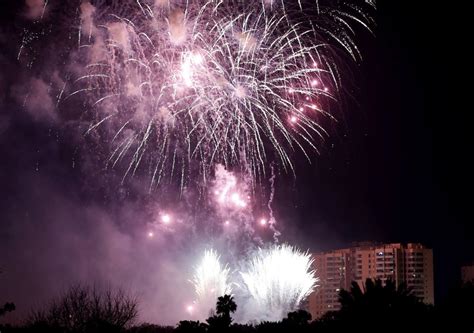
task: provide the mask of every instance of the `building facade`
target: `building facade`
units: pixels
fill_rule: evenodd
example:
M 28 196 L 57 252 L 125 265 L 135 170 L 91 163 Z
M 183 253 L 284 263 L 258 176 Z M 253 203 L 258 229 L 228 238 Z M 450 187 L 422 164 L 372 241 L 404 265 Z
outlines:
M 470 264 L 472 265 L 466 265 L 461 267 L 461 272 L 462 282 L 464 283 L 473 282 L 474 284 L 474 263 Z
M 320 280 L 318 289 L 309 297 L 309 309 L 314 319 L 318 318 L 329 311 L 335 311 L 339 309 L 338 294 L 341 289 L 350 290 L 351 281 L 355 281 L 363 288 L 366 279 L 379 279 L 384 282 L 390 279 L 398 285 L 404 283 L 413 290 L 414 295 L 420 298 L 426 303 L 434 304 L 433 259 L 432 250 L 427 248 L 420 244 L 402 244 L 398 243 L 386 244 L 360 243 L 354 247 L 315 254 L 314 267 Z

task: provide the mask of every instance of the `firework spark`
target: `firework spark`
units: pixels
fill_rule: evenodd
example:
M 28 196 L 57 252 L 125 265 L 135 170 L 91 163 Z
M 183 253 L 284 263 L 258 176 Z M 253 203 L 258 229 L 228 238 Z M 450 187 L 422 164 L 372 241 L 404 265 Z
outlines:
M 232 287 L 229 278 L 229 268 L 220 263 L 220 257 L 215 250 L 206 250 L 198 266 L 196 267 L 192 282 L 194 286 L 197 299 L 196 300 L 196 306 L 194 310 L 198 311 L 200 316 L 204 319 L 208 317 L 211 310 L 215 308 L 217 298 L 226 294 L 230 295 L 232 292 Z
M 310 254 L 302 252 L 295 248 L 288 245 L 275 245 L 267 249 L 259 249 L 251 259 L 247 271 L 241 272 L 241 276 L 246 287 L 247 291 L 250 296 L 250 302 L 249 306 L 251 319 L 275 321 L 280 320 L 286 316 L 288 312 L 296 310 L 300 305 L 314 290 L 318 280 L 312 267 L 313 260 Z
M 341 76 L 335 51 L 342 49 L 356 60 L 361 56 L 354 40 L 353 24 L 360 24 L 369 29 L 373 22 L 368 12 L 374 1 L 361 0 L 328 4 L 324 1 L 242 1 L 234 0 L 168 1 L 156 0 L 154 6 L 140 1 L 104 6 L 100 0 L 93 6 L 87 3 L 81 5 L 79 39 L 81 59 L 87 59 L 84 72 L 75 81 L 66 99 L 84 93 L 89 99 L 92 121 L 88 134 L 105 126 L 110 133 L 111 153 L 108 164 L 114 166 L 121 161 L 127 161 L 125 176 L 134 173 L 145 160 L 151 163 L 152 186 L 158 185 L 165 176 L 181 175 L 182 182 L 194 162 L 198 163 L 201 175 L 206 179 L 216 165 L 239 166 L 253 176 L 264 173 L 269 160 L 277 162 L 286 170 L 293 170 L 292 153 L 300 149 L 309 160 L 311 150 L 317 149 L 318 139 L 327 135 L 320 122 L 321 115 L 332 118 L 328 103 L 336 98 L 341 88 Z M 235 202 L 242 203 L 236 196 Z

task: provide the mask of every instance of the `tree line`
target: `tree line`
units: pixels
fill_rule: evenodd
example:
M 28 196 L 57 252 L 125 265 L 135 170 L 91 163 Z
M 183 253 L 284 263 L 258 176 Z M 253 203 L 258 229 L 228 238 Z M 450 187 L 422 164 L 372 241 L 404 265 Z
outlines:
M 14 332 L 63 333 L 221 333 L 229 332 L 241 333 L 266 333 L 293 332 L 297 333 L 362 332 L 462 332 L 470 333 L 474 332 L 474 283 L 468 283 L 452 290 L 446 299 L 435 306 L 425 304 L 404 285 L 396 286 L 394 282 L 368 279 L 362 289 L 355 281 L 349 290 L 341 290 L 339 294 L 340 310 L 328 312 L 320 318 L 312 320 L 310 312 L 300 310 L 288 313 L 287 317 L 278 322 L 263 322 L 256 324 L 240 324 L 233 321 L 232 315 L 238 307 L 231 295 L 218 297 L 215 312 L 205 322 L 195 321 L 181 321 L 174 327 L 162 326 L 137 322 L 138 312 L 138 300 L 120 289 L 116 290 L 108 289 L 102 290 L 80 285 L 73 286 L 56 299 L 53 300 L 42 309 L 32 312 L 24 323 L 19 326 L 0 325 L 0 333 Z M 0 317 L 16 309 L 14 303 L 6 303 L 0 310 Z

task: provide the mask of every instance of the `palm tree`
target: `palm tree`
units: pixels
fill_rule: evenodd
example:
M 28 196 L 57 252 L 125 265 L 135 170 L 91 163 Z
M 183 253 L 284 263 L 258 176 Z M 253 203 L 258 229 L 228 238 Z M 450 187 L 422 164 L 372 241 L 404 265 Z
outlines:
M 230 327 L 232 322 L 231 313 L 236 312 L 237 306 L 232 296 L 228 295 L 223 295 L 225 296 L 218 297 L 216 308 L 216 315 L 212 316 L 207 319 L 207 323 L 209 324 L 209 332 L 220 332 L 225 329 Z
M 395 282 L 387 280 L 384 285 L 380 279 L 375 280 L 367 279 L 364 285 L 364 290 L 362 290 L 358 283 L 353 281 L 351 285 L 350 291 L 341 290 L 339 297 L 339 300 L 341 304 L 341 311 L 349 311 L 353 309 L 364 309 L 378 312 L 390 309 L 396 309 L 401 307 L 408 308 L 406 307 L 413 308 L 422 303 L 413 293 L 411 289 L 407 288 L 406 284 L 402 283 L 397 288 Z
M 233 296 L 227 295 L 223 295 L 225 296 L 218 297 L 218 299 L 216 307 L 216 312 L 218 315 L 229 316 L 230 318 L 230 314 L 232 311 L 232 313 L 236 311 L 237 307 L 237 306 L 234 300 Z
M 379 332 L 382 326 L 386 332 L 412 331 L 419 328 L 425 332 L 430 321 L 431 312 L 432 308 L 425 304 L 418 298 L 403 284 L 397 287 L 393 281 L 388 280 L 384 283 L 380 280 L 374 280 L 367 279 L 362 289 L 358 282 L 353 282 L 349 291 L 342 290 L 339 295 L 339 301 L 341 305 L 341 309 L 336 312 L 329 313 L 318 321 L 315 325 L 322 331 L 352 331 Z

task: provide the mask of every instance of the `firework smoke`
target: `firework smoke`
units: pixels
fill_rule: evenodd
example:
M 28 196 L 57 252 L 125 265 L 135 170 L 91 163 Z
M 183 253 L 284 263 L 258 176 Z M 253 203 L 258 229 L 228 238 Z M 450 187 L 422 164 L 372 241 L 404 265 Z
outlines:
M 65 65 L 55 64 L 63 84 L 56 97 L 58 108 L 68 109 L 71 103 L 84 106 L 81 122 L 89 123 L 86 133 L 93 134 L 110 151 L 107 167 L 125 167 L 124 177 L 135 174 L 141 165 L 147 165 L 153 189 L 166 178 L 180 177 L 183 189 L 195 171 L 206 181 L 218 163 L 230 168 L 237 167 L 253 177 L 265 174 L 270 161 L 286 170 L 293 170 L 293 153 L 300 150 L 308 159 L 326 133 L 321 119 L 334 117 L 329 105 L 337 99 L 342 88 L 341 49 L 356 61 L 361 57 L 354 39 L 353 25 L 361 25 L 370 30 L 373 20 L 368 13 L 375 7 L 372 1 L 365 0 L 331 3 L 324 1 L 249 1 L 231 0 L 169 1 L 157 0 L 152 4 L 142 1 L 82 2 L 78 9 L 67 4 L 68 18 L 62 17 L 61 11 L 48 11 L 48 1 L 28 0 L 29 16 L 39 19 L 35 28 L 45 25 L 44 31 L 70 31 L 64 50 L 58 49 L 58 61 Z M 26 32 L 17 57 L 33 67 L 34 48 L 41 34 Z M 78 16 L 71 20 L 70 14 L 75 12 Z
M 214 201 L 221 211 L 230 212 L 248 209 L 250 196 L 246 193 L 248 192 L 245 184 L 239 183 L 237 178 L 233 173 L 226 170 L 223 165 L 216 165 L 216 177 L 212 189 L 214 196 Z

